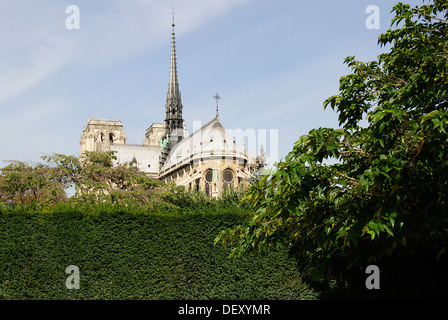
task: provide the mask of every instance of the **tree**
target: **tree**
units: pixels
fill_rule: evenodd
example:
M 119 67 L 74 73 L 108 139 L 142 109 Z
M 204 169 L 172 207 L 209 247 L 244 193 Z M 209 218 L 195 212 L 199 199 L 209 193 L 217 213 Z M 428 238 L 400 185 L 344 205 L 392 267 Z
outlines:
M 253 211 L 247 223 L 232 229 L 224 230 L 216 237 L 216 243 L 233 243 L 232 256 L 239 256 L 248 252 L 257 252 L 268 247 L 281 244 L 291 246 L 316 278 L 324 276 L 338 265 L 362 267 L 391 255 L 398 256 L 427 253 L 440 259 L 448 247 L 448 205 L 446 197 L 448 193 L 448 79 L 448 1 L 437 0 L 414 8 L 402 3 L 395 5 L 391 28 L 379 37 L 378 42 L 380 46 L 392 45 L 389 52 L 379 55 L 377 61 L 362 62 L 348 56 L 344 62 L 352 71 L 340 79 L 339 94 L 325 100 L 324 107 L 330 107 L 338 112 L 340 128 L 318 128 L 301 137 L 273 174 L 264 177 L 245 194 L 243 202 L 249 204 Z M 325 164 L 328 159 L 337 159 L 335 164 Z M 361 126 L 361 120 L 367 120 L 367 126 Z
M 53 168 L 42 164 L 33 165 L 27 162 L 15 161 L 9 161 L 10 164 L 1 169 L 0 182 L 0 201 L 11 205 L 32 206 L 48 206 L 67 199 L 64 183 L 57 176 Z
M 69 156 L 61 154 L 54 154 L 41 157 L 46 163 L 31 164 L 27 162 L 15 161 L 8 161 L 11 163 L 0 170 L 0 202 L 12 205 L 42 207 L 49 206 L 68 199 L 66 192 L 67 188 L 75 186 L 77 191 L 72 199 L 87 203 L 132 201 L 141 204 L 164 196 L 163 187 L 172 188 L 159 181 L 151 178 L 133 166 L 127 164 L 113 165 L 114 152 L 87 152 L 81 159 L 74 156 Z
M 135 167 L 126 163 L 122 164 L 113 164 L 114 157 L 114 151 L 109 151 L 105 152 L 87 152 L 79 159 L 73 156 L 67 156 L 60 154 L 54 154 L 43 158 L 55 168 L 59 175 L 59 179 L 63 180 L 67 184 L 76 185 L 76 198 L 89 202 L 108 201 L 114 202 L 118 201 L 134 199 L 141 203 L 149 200 L 153 194 L 155 189 L 164 185 L 162 182 L 149 177 Z

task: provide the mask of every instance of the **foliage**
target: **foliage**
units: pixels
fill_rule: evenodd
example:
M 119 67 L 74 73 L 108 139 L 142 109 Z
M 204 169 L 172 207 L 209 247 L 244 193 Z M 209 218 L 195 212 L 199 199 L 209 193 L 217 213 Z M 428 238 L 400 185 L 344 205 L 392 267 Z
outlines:
M 395 29 L 390 29 L 379 37 L 380 46 L 391 45 L 390 51 L 377 56 L 379 60 L 365 63 L 348 56 L 344 61 L 353 72 L 340 79 L 339 94 L 326 99 L 324 106 L 337 110 L 341 129 L 318 128 L 301 137 L 275 172 L 250 188 L 242 201 L 254 208 L 249 222 L 220 232 L 215 243 L 233 243 L 232 256 L 241 256 L 248 252 L 257 252 L 271 246 L 282 245 L 291 246 L 316 280 L 343 266 L 342 270 L 355 266 L 362 268 L 371 263 L 377 263 L 391 256 L 428 253 L 435 259 L 441 257 L 447 249 L 448 231 L 448 149 L 448 80 L 448 2 L 444 0 L 413 8 L 401 2 L 394 7 L 395 17 L 391 22 Z
M 246 217 L 245 208 L 238 205 L 243 190 L 228 188 L 219 199 L 207 197 L 203 192 L 189 192 L 182 187 L 153 180 L 130 165 L 113 165 L 113 152 L 87 153 L 81 158 L 59 154 L 42 157 L 46 164 L 31 164 L 14 160 L 1 171 L 0 180 L 0 299 L 282 299 L 316 298 L 317 294 L 303 283 L 294 263 L 285 251 L 236 262 L 227 259 L 228 252 L 213 246 L 213 237 L 221 228 L 230 227 Z M 65 286 L 65 267 L 73 264 L 79 266 L 81 271 L 81 290 L 70 291 Z M 69 199 L 65 194 L 65 188 L 76 185 L 76 194 Z
M 0 169 L 1 173 L 0 178 L 0 202 L 6 203 L 10 205 L 19 205 L 32 207 L 41 206 L 39 207 L 55 205 L 58 201 L 66 201 L 65 188 L 64 182 L 59 179 L 54 169 L 43 164 L 33 165 L 27 162 L 13 161 L 9 161 L 8 165 Z
M 173 208 L 158 212 L 117 204 L 106 203 L 99 205 L 61 202 L 55 207 L 35 211 L 18 208 L 0 211 L 0 299 L 64 299 L 189 299 L 219 299 L 223 300 L 244 299 L 315 299 L 319 295 L 303 282 L 294 262 L 285 250 L 244 258 L 237 261 L 228 258 L 228 251 L 213 245 L 213 238 L 220 229 L 234 226 L 245 219 L 246 215 L 235 210 L 237 203 L 226 208 L 210 206 L 209 210 L 197 210 L 193 207 L 188 211 Z M 65 267 L 76 264 L 80 271 L 80 288 L 71 290 L 65 287 L 66 278 Z
M 113 151 L 106 152 L 87 152 L 79 159 L 75 157 L 56 154 L 43 158 L 49 163 L 59 169 L 61 179 L 66 179 L 76 186 L 76 198 L 82 201 L 92 202 L 107 201 L 116 202 L 118 201 L 131 200 L 141 203 L 149 200 L 156 189 L 165 185 L 159 181 L 149 177 L 135 167 L 128 164 L 114 164 L 113 162 L 116 158 Z
M 232 206 L 242 198 L 243 188 L 229 188 L 217 199 L 213 199 L 200 192 L 189 192 L 183 186 L 178 186 L 173 182 L 167 184 L 146 175 L 135 167 L 128 164 L 114 164 L 114 152 L 86 152 L 81 159 L 74 156 L 68 156 L 61 154 L 55 154 L 41 157 L 46 163 L 33 165 L 18 161 L 11 161 L 11 165 L 1 169 L 3 173 L 0 177 L 0 204 L 10 206 L 29 207 L 29 203 L 33 204 L 32 208 L 42 208 L 62 202 L 67 202 L 78 207 L 82 207 L 86 210 L 92 210 L 92 205 L 99 206 L 111 204 L 118 204 L 128 207 L 140 208 L 154 212 L 175 209 L 188 211 L 193 207 L 201 211 L 213 208 L 224 208 Z M 65 189 L 71 186 L 76 186 L 76 192 L 69 200 L 65 193 Z M 244 207 L 238 208 L 238 212 L 242 211 Z
M 33 165 L 17 161 L 2 169 L 0 188 L 2 197 L 0 204 L 0 299 L 314 299 L 319 295 L 303 282 L 294 262 L 285 250 L 235 261 L 227 259 L 228 251 L 213 246 L 213 238 L 220 229 L 234 226 L 245 219 L 247 207 L 238 205 L 242 195 L 242 189 L 228 188 L 219 199 L 207 197 L 203 192 L 189 192 L 182 187 L 153 180 L 130 165 L 113 165 L 113 152 L 100 153 L 86 153 L 81 159 L 60 154 L 42 157 L 46 163 Z M 69 264 L 80 267 L 81 281 L 79 290 L 69 290 L 64 286 L 67 275 L 64 271 Z M 44 195 L 49 194 L 53 187 L 63 195 L 65 187 L 76 185 L 76 194 L 69 198 L 51 198 L 51 204 Z
M 61 201 L 67 201 L 66 189 L 70 187 L 76 187 L 76 192 L 72 200 L 84 203 L 123 202 L 143 204 L 149 201 L 160 202 L 171 191 L 172 187 L 148 176 L 133 166 L 126 164 L 112 165 L 115 157 L 113 152 L 88 152 L 80 159 L 74 156 L 68 156 L 61 154 L 54 154 L 42 157 L 45 163 L 32 164 L 19 161 L 10 161 L 9 165 L 1 169 L 0 182 L 0 201 L 8 205 L 42 207 L 53 205 Z

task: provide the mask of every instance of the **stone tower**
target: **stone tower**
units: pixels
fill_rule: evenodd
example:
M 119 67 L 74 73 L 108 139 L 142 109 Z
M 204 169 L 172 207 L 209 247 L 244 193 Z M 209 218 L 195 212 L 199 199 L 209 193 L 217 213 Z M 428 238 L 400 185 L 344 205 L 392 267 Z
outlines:
M 112 120 L 101 120 L 89 119 L 86 126 L 85 126 L 82 134 L 80 143 L 81 147 L 80 149 L 81 155 L 86 151 L 94 151 L 99 152 L 110 151 L 112 145 L 121 145 L 126 143 L 126 134 L 123 128 L 122 122 L 120 120 L 116 121 Z

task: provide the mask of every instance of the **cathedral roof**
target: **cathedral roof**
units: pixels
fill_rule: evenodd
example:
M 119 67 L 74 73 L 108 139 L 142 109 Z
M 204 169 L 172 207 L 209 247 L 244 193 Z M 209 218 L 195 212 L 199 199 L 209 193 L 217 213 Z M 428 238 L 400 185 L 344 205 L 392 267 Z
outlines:
M 192 158 L 198 157 L 217 156 L 223 156 L 247 158 L 247 154 L 239 149 L 239 148 L 216 117 L 201 128 L 182 140 L 180 142 L 173 146 L 164 165 L 162 166 L 161 171 L 167 170 L 171 167 L 183 162 L 188 161 Z

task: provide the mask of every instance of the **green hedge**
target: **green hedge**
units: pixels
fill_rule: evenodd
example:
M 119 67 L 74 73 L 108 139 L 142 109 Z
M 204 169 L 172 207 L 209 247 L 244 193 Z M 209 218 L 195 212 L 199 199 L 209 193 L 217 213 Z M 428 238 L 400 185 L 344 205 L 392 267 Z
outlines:
M 303 282 L 294 260 L 289 257 L 286 250 L 272 250 L 259 255 L 251 255 L 238 259 L 228 259 L 229 251 L 219 245 L 215 246 L 213 241 L 219 231 L 242 222 L 245 217 L 243 213 L 221 212 L 212 214 L 202 213 L 178 213 L 158 214 L 121 210 L 108 210 L 95 213 L 81 213 L 76 210 L 62 209 L 45 213 L 25 212 L 19 210 L 2 212 L 0 216 L 0 298 L 5 299 L 297 299 L 315 299 L 319 295 Z M 68 276 L 64 271 L 68 265 L 77 265 L 80 271 L 80 289 L 66 289 L 65 282 Z

